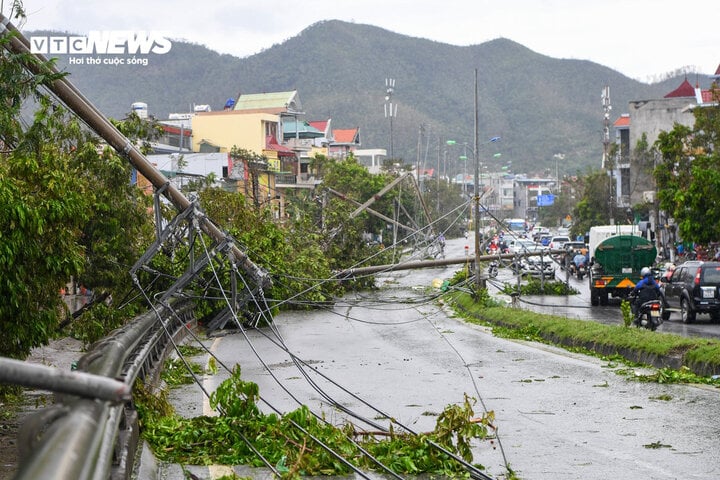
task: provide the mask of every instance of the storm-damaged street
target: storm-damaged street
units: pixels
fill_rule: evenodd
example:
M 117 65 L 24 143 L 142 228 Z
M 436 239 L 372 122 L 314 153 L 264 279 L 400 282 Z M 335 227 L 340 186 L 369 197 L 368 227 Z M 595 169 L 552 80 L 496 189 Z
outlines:
M 448 404 L 462 401 L 466 393 L 478 400 L 474 410 L 479 415 L 484 408 L 495 413 L 498 440 L 484 442 L 476 447 L 475 461 L 486 466 L 488 475 L 501 479 L 507 463 L 522 479 L 706 479 L 720 476 L 720 454 L 716 444 L 720 428 L 720 393 L 716 388 L 638 382 L 618 373 L 624 366 L 538 344 L 498 339 L 485 328 L 465 323 L 426 297 L 432 279 L 449 277 L 454 267 L 395 273 L 381 277 L 381 290 L 348 296 L 329 310 L 283 313 L 274 320 L 288 350 L 310 365 L 301 372 L 277 344 L 268 340 L 267 332 L 248 330 L 252 348 L 240 333 L 208 340 L 212 350 L 223 363 L 242 365 L 243 378 L 259 383 L 261 396 L 282 412 L 298 407 L 288 392 L 298 400 L 325 414 L 329 420 L 339 420 L 342 415 L 328 404 L 328 397 L 367 417 L 378 418 L 368 406 L 314 372 L 314 368 L 369 404 L 417 431 L 431 430 L 437 414 Z M 200 414 L 201 395 L 188 391 L 174 393 L 175 401 L 186 414 Z M 206 387 L 211 390 L 228 375 L 224 372 L 207 378 Z M 316 382 L 317 390 L 312 389 L 304 375 Z

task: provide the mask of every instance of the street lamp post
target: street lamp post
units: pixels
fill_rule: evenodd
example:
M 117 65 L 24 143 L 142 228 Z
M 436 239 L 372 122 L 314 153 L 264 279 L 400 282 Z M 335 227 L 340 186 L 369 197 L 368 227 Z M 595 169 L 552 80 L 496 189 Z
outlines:
M 468 158 L 467 155 L 462 155 L 458 158 L 463 161 L 464 168 L 463 171 L 463 194 L 466 198 L 467 194 L 467 162 Z
M 463 169 L 463 187 L 462 185 L 463 196 L 467 196 L 467 159 L 468 161 L 467 152 L 468 148 L 470 148 L 467 143 L 463 143 L 463 155 L 458 156 L 458 159 L 463 161 L 464 168 Z M 453 146 L 458 144 L 455 140 L 447 140 L 445 144 Z

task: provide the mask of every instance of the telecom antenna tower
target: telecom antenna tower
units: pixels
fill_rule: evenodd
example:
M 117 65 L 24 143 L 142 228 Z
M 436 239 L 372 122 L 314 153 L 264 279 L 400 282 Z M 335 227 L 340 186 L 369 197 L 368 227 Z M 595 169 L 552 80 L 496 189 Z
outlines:
M 608 201 L 610 224 L 614 224 L 615 203 L 616 203 L 614 170 L 616 167 L 614 163 L 610 161 L 609 156 L 610 134 L 610 113 L 612 109 L 610 102 L 610 87 L 606 85 L 603 89 L 601 95 L 603 109 L 604 113 L 603 126 L 603 147 L 602 168 L 608 171 L 610 178 L 609 203 Z
M 609 86 L 606 85 L 603 89 L 601 95 L 603 111 L 604 111 L 603 130 L 603 147 L 602 168 L 604 169 L 608 168 L 608 159 L 610 139 L 610 113 L 612 108 L 610 102 L 610 91 Z
M 395 87 L 395 79 L 390 78 L 386 78 L 385 83 L 386 91 L 384 108 L 385 118 L 389 118 L 390 136 L 390 159 L 394 159 L 393 130 L 393 117 L 397 117 L 397 104 L 393 104 L 392 97 Z

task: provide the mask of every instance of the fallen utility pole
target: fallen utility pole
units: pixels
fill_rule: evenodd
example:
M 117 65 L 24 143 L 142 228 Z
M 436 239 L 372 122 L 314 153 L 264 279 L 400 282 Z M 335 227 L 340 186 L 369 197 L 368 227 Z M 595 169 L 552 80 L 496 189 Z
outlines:
M 350 278 L 354 276 L 405 270 L 436 267 L 475 262 L 475 255 L 463 257 L 434 260 L 427 260 L 363 267 L 339 271 L 335 276 L 341 279 Z M 484 255 L 477 257 L 480 261 L 489 261 L 501 259 L 513 259 L 519 257 L 536 256 L 540 256 L 565 253 L 564 250 L 550 250 L 548 251 Z
M 191 202 L 157 169 L 147 159 L 114 125 L 64 77 L 50 82 L 46 85 L 67 107 L 77 115 L 94 131 L 119 153 L 125 157 L 140 173 L 150 181 L 156 190 L 162 189 L 163 194 L 179 212 L 183 212 L 191 206 Z M 19 54 L 25 68 L 34 75 L 61 74 L 56 68 L 48 64 L 48 59 L 42 55 L 32 53 L 29 41 L 4 15 L 0 14 L 0 36 L 8 36 L 8 40 L 3 47 L 12 53 Z M 249 259 L 247 255 L 233 244 L 230 252 L 234 260 L 256 283 L 264 288 L 268 288 L 272 284 L 269 275 Z M 200 229 L 219 244 L 226 241 L 228 236 L 203 214 L 200 218 Z M 35 57 L 38 61 L 24 61 L 23 54 L 27 58 Z

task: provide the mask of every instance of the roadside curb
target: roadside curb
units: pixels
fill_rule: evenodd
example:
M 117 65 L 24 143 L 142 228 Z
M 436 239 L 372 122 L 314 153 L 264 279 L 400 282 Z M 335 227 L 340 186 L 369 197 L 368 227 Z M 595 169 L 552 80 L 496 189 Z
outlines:
M 684 361 L 684 354 L 660 355 L 629 348 L 622 348 L 591 342 L 574 341 L 570 339 L 553 335 L 538 333 L 539 337 L 550 344 L 562 347 L 573 348 L 582 348 L 605 356 L 619 355 L 631 362 L 648 365 L 657 368 L 668 368 L 679 370 L 686 367 L 698 376 L 711 376 L 720 373 L 718 365 L 706 363 L 689 363 Z M 452 302 L 452 307 L 460 311 L 465 315 L 486 323 L 510 329 L 517 329 L 516 325 L 490 318 L 468 310 L 457 302 Z

